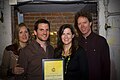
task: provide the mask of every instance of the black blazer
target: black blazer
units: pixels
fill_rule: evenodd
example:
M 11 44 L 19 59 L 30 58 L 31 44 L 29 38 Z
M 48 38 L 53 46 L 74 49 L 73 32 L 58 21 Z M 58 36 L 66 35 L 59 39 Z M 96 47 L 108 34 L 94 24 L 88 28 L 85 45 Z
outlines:
M 72 53 L 71 57 L 70 55 L 70 60 L 67 67 L 67 71 L 65 75 L 64 73 L 64 80 L 88 80 L 88 62 L 86 57 L 85 50 L 81 47 L 80 47 L 75 51 L 77 52 Z M 54 52 L 54 58 L 62 58 L 61 53 L 62 55 L 62 50 L 57 48 L 56 48 Z M 66 60 L 64 60 L 64 63 L 66 63 Z M 65 70 L 65 65 L 64 68 Z

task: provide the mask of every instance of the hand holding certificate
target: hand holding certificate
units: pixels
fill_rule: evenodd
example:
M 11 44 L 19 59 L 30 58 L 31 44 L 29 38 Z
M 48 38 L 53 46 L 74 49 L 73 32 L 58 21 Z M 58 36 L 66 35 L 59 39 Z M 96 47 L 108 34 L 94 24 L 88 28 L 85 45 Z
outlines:
M 42 62 L 42 71 L 43 77 L 42 75 L 43 79 L 44 80 L 63 80 L 63 60 L 61 59 L 43 59 Z

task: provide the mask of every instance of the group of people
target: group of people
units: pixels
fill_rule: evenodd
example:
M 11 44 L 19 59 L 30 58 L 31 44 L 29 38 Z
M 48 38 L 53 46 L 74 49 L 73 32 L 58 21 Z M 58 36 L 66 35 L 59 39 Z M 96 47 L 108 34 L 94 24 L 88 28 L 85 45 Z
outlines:
M 80 11 L 75 14 L 75 22 L 74 27 L 70 24 L 64 24 L 59 28 L 58 35 L 57 46 L 58 47 L 54 48 L 50 45 L 49 39 L 50 31 L 50 24 L 47 20 L 43 19 L 40 19 L 35 22 L 34 27 L 35 40 L 30 41 L 30 33 L 27 27 L 24 23 L 19 24 L 17 32 L 17 39 L 16 39 L 14 44 L 7 46 L 4 51 L 1 67 L 2 69 L 2 75 L 3 80 L 42 80 L 42 59 L 63 59 L 64 61 L 64 80 L 110 80 L 110 58 L 109 47 L 107 42 L 106 39 L 99 35 L 94 33 L 92 30 L 92 17 L 90 13 L 84 11 Z M 76 29 L 78 33 L 78 37 L 76 34 L 75 29 Z

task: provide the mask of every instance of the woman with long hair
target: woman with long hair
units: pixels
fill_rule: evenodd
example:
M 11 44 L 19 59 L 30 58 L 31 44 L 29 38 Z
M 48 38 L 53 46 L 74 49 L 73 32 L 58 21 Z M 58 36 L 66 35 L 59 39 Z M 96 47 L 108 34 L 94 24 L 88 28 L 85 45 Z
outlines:
M 77 43 L 75 31 L 72 25 L 68 24 L 65 24 L 61 26 L 58 32 L 58 36 L 57 49 L 56 47 L 54 57 L 56 58 L 60 58 L 64 59 L 64 80 L 88 80 L 88 67 L 87 60 L 84 49 L 82 47 L 78 46 L 78 41 Z
M 15 39 L 13 43 L 13 44 L 10 45 L 6 47 L 4 51 L 2 61 L 1 68 L 2 72 L 1 70 L 3 80 L 14 80 L 16 75 L 18 74 L 22 74 L 20 73 L 24 72 L 24 69 L 20 67 L 18 67 L 19 65 L 17 63 L 17 59 L 18 61 L 19 54 L 22 48 L 23 48 L 28 44 L 30 37 L 30 32 L 26 25 L 24 23 L 20 23 L 16 29 L 15 35 Z

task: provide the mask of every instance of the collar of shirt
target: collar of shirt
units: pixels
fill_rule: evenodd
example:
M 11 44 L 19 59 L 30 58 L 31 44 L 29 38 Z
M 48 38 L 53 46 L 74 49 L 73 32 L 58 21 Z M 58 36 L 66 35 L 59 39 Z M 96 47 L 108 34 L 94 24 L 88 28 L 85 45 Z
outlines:
M 95 33 L 93 32 L 91 32 L 90 35 L 85 38 L 81 35 L 80 38 L 82 40 L 89 40 L 93 38 Z

